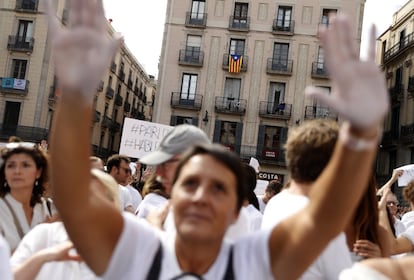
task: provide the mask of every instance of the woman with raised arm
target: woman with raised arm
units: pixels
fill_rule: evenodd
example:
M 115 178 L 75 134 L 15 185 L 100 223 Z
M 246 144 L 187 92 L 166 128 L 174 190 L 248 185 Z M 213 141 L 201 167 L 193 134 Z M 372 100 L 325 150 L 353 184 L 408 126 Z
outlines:
M 109 39 L 106 32 L 102 1 L 71 0 L 69 4 L 70 10 L 70 29 L 61 27 L 49 2 L 50 34 L 61 94 L 53 125 L 51 155 L 53 164 L 52 177 L 56 204 L 69 235 L 80 254 L 94 272 L 108 279 L 176 279 L 185 275 L 206 279 L 296 279 L 312 262 L 324 248 L 346 225 L 367 184 L 378 143 L 378 128 L 388 108 L 388 99 L 384 78 L 374 61 L 375 31 L 371 36 L 370 61 L 361 62 L 355 48 L 349 20 L 339 15 L 327 30 L 321 30 L 321 40 L 325 51 L 327 64 L 336 92 L 328 97 L 313 87 L 306 91 L 337 111 L 347 121 L 343 126 L 330 163 L 315 183 L 308 206 L 274 228 L 244 238 L 235 242 L 232 248 L 223 238 L 227 228 L 236 220 L 241 206 L 241 199 L 245 186 L 241 183 L 242 173 L 238 169 L 239 159 L 220 151 L 216 153 L 213 148 L 204 148 L 204 152 L 191 154 L 184 158 L 172 189 L 170 202 L 174 210 L 176 236 L 161 236 L 145 223 L 126 214 L 122 215 L 107 202 L 94 196 L 90 187 L 91 177 L 89 173 L 90 137 L 90 123 L 92 115 L 94 90 L 122 40 L 118 38 Z M 352 176 L 353 184 L 348 183 Z

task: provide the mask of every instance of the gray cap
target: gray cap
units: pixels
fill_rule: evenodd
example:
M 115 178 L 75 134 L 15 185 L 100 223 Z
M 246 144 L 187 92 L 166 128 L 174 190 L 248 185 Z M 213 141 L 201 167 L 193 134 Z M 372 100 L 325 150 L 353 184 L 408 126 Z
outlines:
M 182 153 L 190 147 L 199 144 L 209 144 L 211 143 L 204 131 L 199 128 L 195 126 L 186 124 L 182 124 L 174 127 L 162 140 L 160 144 L 156 150 L 146 155 L 139 160 L 141 163 L 149 165 L 158 165 L 169 160 L 170 159 L 175 156 Z

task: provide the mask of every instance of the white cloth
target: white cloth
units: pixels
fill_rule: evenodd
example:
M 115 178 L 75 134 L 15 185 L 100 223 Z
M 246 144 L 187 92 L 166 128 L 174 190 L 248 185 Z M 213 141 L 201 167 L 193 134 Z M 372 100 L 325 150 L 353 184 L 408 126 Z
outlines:
M 260 212 L 263 214 L 267 204 L 263 201 L 263 195 L 257 195 L 257 197 L 259 204 Z
M 413 245 L 414 247 L 414 226 L 412 226 L 408 228 L 407 227 L 406 231 L 399 235 L 400 236 L 407 238 Z
M 398 236 L 404 232 L 405 232 L 406 228 L 404 224 L 396 217 L 394 219 L 394 224 L 395 232 L 396 236 Z
M 142 218 L 146 218 L 149 213 L 150 212 L 155 209 L 164 205 L 168 200 L 164 197 L 155 193 L 150 193 L 145 196 L 140 204 L 137 209 L 136 212 L 137 217 Z
M 120 203 L 120 207 L 121 211 L 123 211 L 129 206 L 133 207 L 132 206 L 132 199 L 129 191 L 125 186 L 119 185 L 118 184 L 119 191 Z
M 38 224 L 44 221 L 48 215 L 48 211 L 43 207 L 42 203 L 38 203 L 34 206 L 32 219 L 30 225 L 28 222 L 25 215 L 22 204 L 16 200 L 8 193 L 4 198 L 8 201 L 14 212 L 21 226 L 23 233 L 26 234 L 32 228 Z M 2 233 L 8 243 L 11 250 L 14 251 L 18 245 L 21 239 L 19 235 L 12 215 L 8 207 L 4 201 L 0 198 L 0 233 Z
M 249 215 L 244 207 L 242 207 L 239 214 L 238 218 L 227 230 L 224 238 L 230 241 L 234 241 L 247 234 L 250 233 L 250 224 Z
M 390 280 L 390 278 L 389 278 L 377 271 L 360 263 L 355 263 L 351 268 L 345 269 L 345 270 L 341 272 L 338 279 L 341 280 Z
M 43 249 L 52 247 L 68 240 L 68 237 L 62 222 L 55 222 L 53 223 L 44 223 L 35 227 L 24 237 L 16 250 L 11 257 L 10 262 L 13 267 L 18 265 L 30 258 L 33 254 L 42 250 Z M 58 262 L 48 262 L 44 264 L 37 275 L 36 280 L 64 279 L 71 280 L 92 280 L 101 279 L 94 274 L 86 265 L 84 262 L 68 261 L 60 261 Z
M 11 269 L 9 263 L 10 254 L 10 250 L 8 245 L 5 239 L 0 235 L 0 276 L 2 280 L 11 280 L 13 279 Z
M 247 211 L 249 218 L 249 228 L 250 232 L 254 232 L 255 231 L 260 230 L 263 216 L 264 215 L 251 204 L 247 205 L 249 206 L 244 207 Z
M 133 187 L 131 185 L 127 185 L 126 187 L 128 190 L 130 194 L 131 198 L 131 200 L 134 211 L 136 211 L 138 207 L 142 200 L 142 197 L 138 190 L 137 190 Z
M 163 247 L 163 255 L 159 280 L 163 280 L 170 279 L 182 273 L 175 252 L 174 240 L 174 235 L 170 235 L 160 232 L 153 228 L 145 221 L 141 219 L 133 219 L 135 218 L 127 213 L 123 215 L 124 217 L 124 226 L 120 238 L 112 255 L 109 266 L 103 277 L 105 279 L 120 279 L 120 276 L 123 280 L 136 279 L 145 279 L 161 240 Z M 233 260 L 233 267 L 235 275 L 235 279 L 242 280 L 260 279 L 261 280 L 273 279 L 270 269 L 268 242 L 270 231 L 262 231 L 245 237 L 234 243 Z M 219 254 L 214 262 L 202 277 L 206 280 L 213 280 L 222 279 L 227 266 L 230 244 L 225 241 L 223 241 Z
M 402 216 L 401 221 L 404 225 L 407 230 L 410 226 L 414 225 L 414 211 L 410 211 L 406 213 Z
M 347 245 L 345 234 L 343 232 L 331 241 L 325 249 L 308 269 L 304 273 L 300 279 L 304 280 L 315 279 L 337 279 L 340 272 L 344 269 L 352 266 L 352 262 Z M 290 193 L 288 189 L 283 191 L 271 198 L 267 204 L 263 217 L 262 225 L 262 229 L 269 229 L 280 223 L 280 222 L 304 208 L 310 202 L 307 197 Z

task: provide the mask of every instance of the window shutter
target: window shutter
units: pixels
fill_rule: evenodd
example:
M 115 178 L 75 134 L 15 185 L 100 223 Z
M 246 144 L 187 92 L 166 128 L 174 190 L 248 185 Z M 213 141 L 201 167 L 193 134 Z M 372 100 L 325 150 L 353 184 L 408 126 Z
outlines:
M 213 143 L 220 143 L 221 126 L 221 120 L 216 120 L 215 123 L 213 139 Z

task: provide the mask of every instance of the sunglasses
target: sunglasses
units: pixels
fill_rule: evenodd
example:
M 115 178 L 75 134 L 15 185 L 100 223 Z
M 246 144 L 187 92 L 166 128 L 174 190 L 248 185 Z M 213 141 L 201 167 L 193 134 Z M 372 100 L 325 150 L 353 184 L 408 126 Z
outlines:
M 7 143 L 4 147 L 9 150 L 12 150 L 18 148 L 25 148 L 32 149 L 37 148 L 37 144 L 32 142 L 9 142 L 11 143 Z

